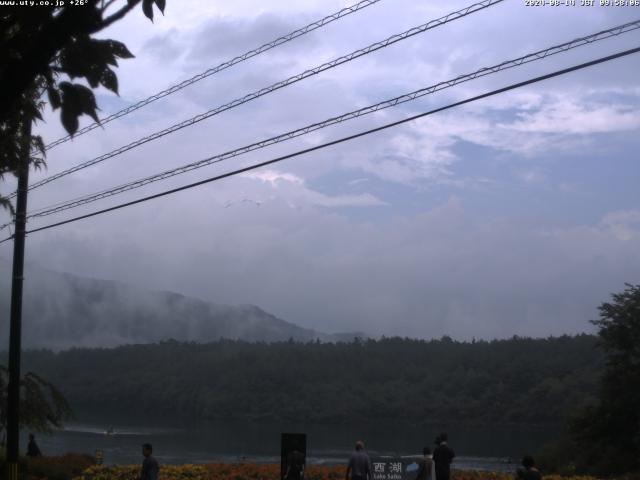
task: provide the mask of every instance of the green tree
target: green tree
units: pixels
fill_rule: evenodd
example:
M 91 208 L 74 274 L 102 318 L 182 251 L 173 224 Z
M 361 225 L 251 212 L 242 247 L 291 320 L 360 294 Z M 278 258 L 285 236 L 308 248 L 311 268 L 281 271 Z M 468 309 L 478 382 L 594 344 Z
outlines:
M 20 422 L 21 426 L 37 431 L 47 433 L 53 429 L 61 427 L 63 421 L 72 417 L 72 411 L 67 401 L 58 389 L 48 381 L 29 371 L 21 381 L 21 411 Z M 8 370 L 0 364 L 0 434 L 3 440 L 7 424 L 7 396 Z
M 583 466 L 586 471 L 603 475 L 611 475 L 640 471 L 640 285 L 626 284 L 626 289 L 621 293 L 613 294 L 611 303 L 605 302 L 599 308 L 601 318 L 592 322 L 599 328 L 599 339 L 606 356 L 605 370 L 602 376 L 598 401 L 596 405 L 587 409 L 573 421 L 570 429 L 578 451 L 579 466 Z
M 24 124 L 40 117 L 41 99 L 45 93 L 52 109 L 60 109 L 61 122 L 71 136 L 77 131 L 80 115 L 87 115 L 98 122 L 96 99 L 92 90 L 101 85 L 118 94 L 118 79 L 112 68 L 117 66 L 117 60 L 134 57 L 124 44 L 115 40 L 91 38 L 93 34 L 101 31 L 126 15 L 140 3 L 146 17 L 152 20 L 154 3 L 162 13 L 167 0 L 82 0 L 82 5 L 71 5 L 71 1 L 57 7 L 47 6 L 0 6 L 0 179 L 7 174 L 15 172 L 21 157 L 21 148 L 26 142 L 42 154 L 41 158 L 30 158 L 32 164 L 41 164 L 44 153 L 42 140 L 38 137 L 24 139 Z M 0 196 L 0 205 L 11 209 L 8 201 Z M 83 79 L 90 87 L 72 81 L 76 78 Z

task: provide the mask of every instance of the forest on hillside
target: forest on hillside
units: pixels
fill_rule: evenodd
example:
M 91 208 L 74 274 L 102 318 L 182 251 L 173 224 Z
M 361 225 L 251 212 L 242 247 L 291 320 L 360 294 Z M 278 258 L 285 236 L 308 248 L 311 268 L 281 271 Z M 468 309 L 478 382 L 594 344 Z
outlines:
M 113 415 L 126 409 L 129 413 L 162 417 L 210 419 L 231 418 L 345 423 L 352 421 L 390 419 L 429 423 L 502 424 L 561 424 L 569 413 L 594 400 L 604 360 L 594 336 L 581 335 L 542 339 L 514 338 L 507 340 L 456 342 L 447 337 L 430 341 L 393 338 L 342 343 L 298 342 L 256 343 L 223 340 L 204 344 L 167 341 L 156 344 L 123 346 L 110 349 L 73 349 L 61 352 L 41 350 L 25 352 L 23 368 L 37 373 L 58 386 L 78 414 Z

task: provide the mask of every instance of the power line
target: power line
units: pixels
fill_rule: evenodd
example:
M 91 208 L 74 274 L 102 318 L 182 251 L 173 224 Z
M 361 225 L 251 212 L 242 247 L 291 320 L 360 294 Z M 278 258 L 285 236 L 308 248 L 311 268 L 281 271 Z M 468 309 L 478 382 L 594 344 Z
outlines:
M 95 122 L 77 131 L 73 136 L 69 135 L 60 138 L 46 145 L 45 149 L 48 150 L 112 121 L 135 111 L 158 100 L 174 93 L 199 81 L 265 52 L 331 23 L 337 20 L 374 4 L 382 0 L 363 0 L 351 6 L 347 7 L 305 26 L 233 58 L 190 78 L 185 80 L 134 104 L 127 107 L 104 118 L 99 123 Z
M 632 31 L 640 28 L 640 19 L 631 22 L 579 38 L 488 67 L 482 68 L 471 73 L 461 75 L 453 79 L 445 81 L 372 105 L 294 130 L 195 162 L 156 174 L 96 193 L 80 197 L 36 210 L 26 218 L 36 218 L 50 215 L 106 198 L 200 168 L 298 137 L 302 135 L 388 108 L 393 107 L 465 82 L 535 61 L 541 60 L 553 55 Z
M 492 6 L 505 0 L 485 0 L 452 13 L 388 38 L 321 65 L 259 90 L 181 122 L 137 140 L 129 144 L 34 183 L 30 186 L 30 190 L 37 188 L 65 176 L 126 152 L 139 146 L 195 124 L 199 122 L 297 82 L 396 43 L 411 37 Z M 8 197 L 13 198 L 15 192 Z
M 239 169 L 212 177 L 193 183 L 104 209 L 27 231 L 28 234 L 49 229 L 120 209 L 216 181 L 295 157 L 342 143 L 371 134 L 440 112 L 529 85 L 619 58 L 640 52 L 640 47 L 631 49 L 570 67 L 514 84 L 460 101 L 406 118 L 322 144 Z M 12 236 L 3 239 L 0 243 L 4 243 L 12 238 Z
M 472 73 L 461 75 L 451 80 L 446 81 L 366 107 L 264 140 L 193 163 L 144 178 L 97 193 L 80 197 L 37 210 L 27 218 L 46 216 L 108 197 L 199 168 L 297 137 L 328 126 L 356 118 L 386 108 L 401 104 L 452 86 L 474 79 L 545 58 L 549 56 L 635 30 L 640 28 L 640 19 L 620 25 L 535 52 L 489 67 L 482 68 Z M 0 230 L 11 224 L 0 225 Z

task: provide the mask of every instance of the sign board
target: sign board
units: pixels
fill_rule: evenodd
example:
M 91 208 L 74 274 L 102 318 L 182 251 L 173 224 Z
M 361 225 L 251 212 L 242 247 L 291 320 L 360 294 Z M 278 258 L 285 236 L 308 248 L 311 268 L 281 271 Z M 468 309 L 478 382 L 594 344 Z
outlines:
M 371 459 L 372 467 L 372 480 L 415 480 L 419 467 L 417 462 L 422 457 L 376 457 Z

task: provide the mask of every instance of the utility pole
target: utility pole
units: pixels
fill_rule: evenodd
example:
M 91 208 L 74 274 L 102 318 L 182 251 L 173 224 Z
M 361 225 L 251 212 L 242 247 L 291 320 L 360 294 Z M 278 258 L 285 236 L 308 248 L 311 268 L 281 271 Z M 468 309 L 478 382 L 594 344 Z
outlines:
M 8 402 L 7 407 L 7 444 L 6 457 L 8 473 L 8 480 L 18 480 L 20 393 L 21 328 L 24 261 L 27 199 L 30 152 L 31 126 L 31 119 L 24 115 L 22 128 L 23 134 L 23 142 L 20 161 L 18 165 L 18 183 L 16 205 L 12 281 L 10 321 Z

